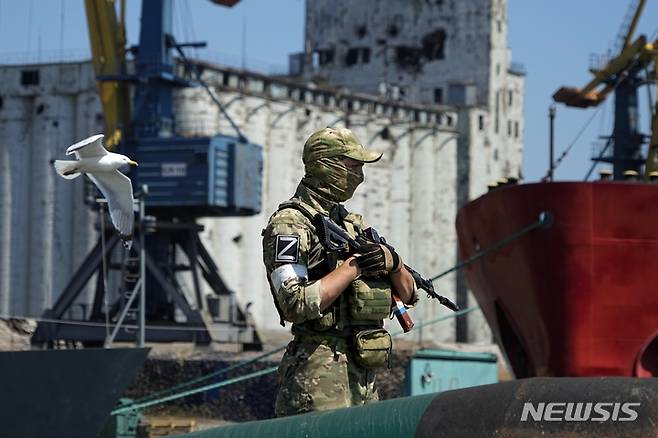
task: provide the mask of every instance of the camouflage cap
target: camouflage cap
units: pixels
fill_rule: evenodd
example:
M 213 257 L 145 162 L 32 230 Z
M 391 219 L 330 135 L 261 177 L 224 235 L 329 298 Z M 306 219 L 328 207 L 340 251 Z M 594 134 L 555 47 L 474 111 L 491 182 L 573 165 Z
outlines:
M 322 158 L 328 158 L 338 156 L 345 156 L 361 162 L 368 163 L 377 161 L 381 158 L 383 154 L 365 149 L 350 129 L 342 128 L 326 127 L 314 133 L 309 137 L 304 146 L 302 159 L 305 164 Z

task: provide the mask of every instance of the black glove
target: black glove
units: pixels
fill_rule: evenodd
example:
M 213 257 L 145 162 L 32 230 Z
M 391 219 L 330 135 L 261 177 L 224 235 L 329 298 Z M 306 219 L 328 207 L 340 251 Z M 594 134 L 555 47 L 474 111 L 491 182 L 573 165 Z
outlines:
M 358 254 L 356 258 L 358 264 L 364 274 L 375 274 L 383 271 L 390 272 L 398 272 L 402 266 L 402 262 L 400 257 L 390 246 L 383 244 L 379 244 L 371 242 L 361 243 L 358 249 Z

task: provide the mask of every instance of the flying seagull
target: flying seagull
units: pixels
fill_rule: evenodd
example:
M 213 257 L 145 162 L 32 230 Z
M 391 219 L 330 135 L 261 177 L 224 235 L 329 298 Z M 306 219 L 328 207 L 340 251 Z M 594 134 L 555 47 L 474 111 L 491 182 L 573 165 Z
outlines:
M 53 164 L 58 174 L 66 179 L 73 179 L 84 173 L 90 178 L 106 198 L 111 219 L 123 242 L 124 248 L 131 249 L 134 219 L 133 206 L 133 194 L 131 180 L 117 169 L 125 165 L 139 165 L 125 155 L 109 152 L 102 145 L 103 134 L 97 134 L 70 146 L 66 151 L 67 155 L 75 154 L 77 161 L 71 161 L 55 160 Z

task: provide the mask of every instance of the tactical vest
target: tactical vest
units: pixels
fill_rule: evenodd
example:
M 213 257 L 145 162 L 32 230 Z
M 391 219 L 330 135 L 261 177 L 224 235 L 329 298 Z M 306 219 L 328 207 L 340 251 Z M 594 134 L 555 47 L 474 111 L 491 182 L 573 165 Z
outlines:
M 390 281 L 386 278 L 370 278 L 362 277 L 353 281 L 349 288 L 343 292 L 325 312 L 322 317 L 300 324 L 293 324 L 293 332 L 334 332 L 338 334 L 345 334 L 354 326 L 382 327 L 383 319 L 389 316 L 391 303 L 391 288 Z M 310 249 L 309 254 L 320 252 L 320 261 L 313 266 L 308 266 L 308 281 L 314 281 L 319 280 L 342 263 L 333 253 L 327 252 L 322 243 L 318 242 Z M 296 199 L 292 199 L 279 205 L 277 212 L 286 208 L 292 208 L 300 212 L 308 220 L 310 228 L 314 230 L 313 218 L 319 212 L 303 201 Z M 340 224 L 354 238 L 362 231 L 348 220 Z M 271 284 L 270 286 L 277 310 L 283 323 L 283 317 Z

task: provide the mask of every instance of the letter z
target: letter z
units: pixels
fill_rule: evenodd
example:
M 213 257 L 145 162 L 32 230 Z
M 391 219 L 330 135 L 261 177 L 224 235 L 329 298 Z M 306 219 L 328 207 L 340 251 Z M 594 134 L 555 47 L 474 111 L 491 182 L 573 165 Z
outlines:
M 275 256 L 275 262 L 286 263 L 298 263 L 299 243 L 299 236 L 293 235 L 277 235 L 276 239 Z

